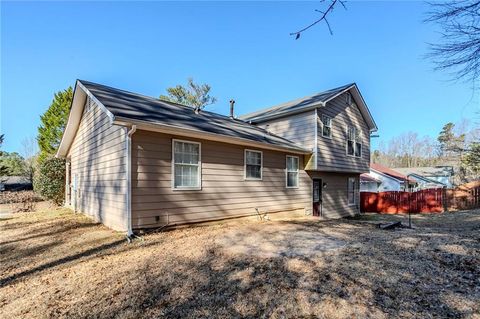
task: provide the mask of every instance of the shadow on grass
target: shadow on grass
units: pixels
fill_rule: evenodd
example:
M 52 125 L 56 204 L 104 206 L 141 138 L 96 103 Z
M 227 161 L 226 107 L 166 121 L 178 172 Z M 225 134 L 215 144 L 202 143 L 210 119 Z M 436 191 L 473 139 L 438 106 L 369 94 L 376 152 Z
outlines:
M 91 256 L 106 250 L 108 250 L 125 243 L 125 239 L 121 239 L 108 244 L 104 244 L 94 248 L 75 254 L 58 259 L 54 261 L 43 264 L 28 270 L 17 273 L 9 276 L 5 278 L 0 278 L 0 288 L 5 286 L 24 277 L 32 275 L 44 270 L 56 267 L 62 265 L 67 264 L 76 260 Z M 54 245 L 54 243 L 51 244 Z

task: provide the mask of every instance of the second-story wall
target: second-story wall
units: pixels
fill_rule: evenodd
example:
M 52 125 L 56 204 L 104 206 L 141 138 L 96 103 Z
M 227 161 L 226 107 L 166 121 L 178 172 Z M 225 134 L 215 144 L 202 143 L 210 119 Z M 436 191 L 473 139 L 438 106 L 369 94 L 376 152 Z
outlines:
M 295 114 L 285 117 L 263 122 L 257 125 L 258 126 L 267 130 L 272 133 L 290 140 L 291 141 L 295 142 L 304 147 L 310 149 L 314 152 L 315 146 L 315 110 L 311 110 L 306 112 Z M 314 168 L 314 158 L 309 159 L 305 159 L 306 169 L 310 169 Z
M 343 94 L 328 102 L 325 107 L 321 107 L 317 109 L 318 118 L 317 119 L 318 140 L 317 159 L 317 170 L 325 171 L 359 172 L 357 173 L 369 172 L 370 154 L 370 134 L 368 126 L 359 109 L 355 103 L 351 104 L 347 103 L 346 94 Z M 362 147 L 362 152 L 361 157 L 347 155 L 347 130 L 348 126 L 352 126 L 359 130 L 359 134 Z M 326 115 L 332 119 L 331 124 L 332 137 L 322 137 L 322 115 Z

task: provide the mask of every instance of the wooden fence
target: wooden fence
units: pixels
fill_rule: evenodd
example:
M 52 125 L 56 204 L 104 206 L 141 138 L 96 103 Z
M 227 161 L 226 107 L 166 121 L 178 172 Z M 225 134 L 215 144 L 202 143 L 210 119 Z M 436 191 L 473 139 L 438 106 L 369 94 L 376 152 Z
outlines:
M 463 210 L 467 209 L 480 208 L 480 187 L 467 188 L 462 186 L 458 187 L 458 188 L 446 191 L 446 204 L 449 210 Z
M 443 189 L 427 189 L 414 192 L 391 191 L 374 193 L 372 192 L 361 192 L 361 203 L 360 207 L 362 212 L 373 212 L 394 214 L 399 213 L 436 213 L 444 211 L 444 199 L 445 193 Z
M 439 189 L 429 189 L 412 192 L 393 191 L 383 192 L 361 192 L 360 195 L 361 200 L 360 205 L 361 212 L 372 212 L 392 214 L 401 213 L 438 213 L 446 210 L 449 211 L 480 208 L 480 187 L 468 188 L 461 186 L 453 190 Z

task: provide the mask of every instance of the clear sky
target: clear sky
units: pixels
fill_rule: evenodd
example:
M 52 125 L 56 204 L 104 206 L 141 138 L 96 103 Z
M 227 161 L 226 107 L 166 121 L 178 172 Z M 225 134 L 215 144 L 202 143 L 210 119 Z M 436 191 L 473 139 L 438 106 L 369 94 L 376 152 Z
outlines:
M 444 123 L 473 117 L 479 106 L 479 97 L 472 94 L 468 84 L 449 82 L 447 74 L 432 71 L 433 65 L 422 56 L 427 52 L 427 43 L 439 39 L 434 26 L 421 23 L 427 8 L 423 2 L 348 2 L 348 11 L 338 8 L 329 19 L 335 35 L 331 36 L 324 24 L 317 25 L 296 41 L 288 34 L 312 21 L 319 15 L 313 11 L 323 7 L 317 2 L 197 2 L 193 3 L 137 2 L 5 2 L 1 1 L 1 132 L 6 134 L 5 151 L 20 151 L 21 140 L 36 135 L 40 116 L 50 104 L 54 92 L 65 89 L 79 78 L 157 97 L 168 87 L 185 82 L 188 77 L 211 84 L 213 94 L 219 101 L 207 109 L 228 114 L 228 100 L 236 99 L 236 113 L 241 114 L 351 82 L 357 83 L 379 127 L 380 141 L 410 130 L 426 135 L 436 136 Z

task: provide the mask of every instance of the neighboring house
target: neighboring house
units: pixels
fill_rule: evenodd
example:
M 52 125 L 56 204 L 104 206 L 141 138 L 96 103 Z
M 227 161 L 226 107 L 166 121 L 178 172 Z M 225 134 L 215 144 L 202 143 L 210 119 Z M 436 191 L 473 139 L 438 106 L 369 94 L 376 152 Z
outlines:
M 371 163 L 370 166 L 370 173 L 361 176 L 361 186 L 360 191 L 372 192 L 397 191 L 409 191 L 413 190 L 416 186 L 416 181 L 394 170 L 379 164 Z M 380 181 L 380 183 L 377 183 L 377 187 L 374 191 L 374 185 L 368 179 L 374 179 Z
M 411 175 L 415 174 L 416 176 L 420 176 L 427 179 L 431 182 L 438 182 L 447 187 L 447 188 L 451 188 L 455 185 L 453 185 L 454 170 L 452 166 L 437 166 L 435 167 L 423 167 L 401 168 L 394 168 L 394 170 L 402 174 L 407 175 Z
M 432 179 L 413 173 L 411 173 L 407 176 L 411 179 L 415 180 L 417 185 L 416 184 L 415 190 L 432 189 L 442 188 L 446 188 L 448 186 L 447 185 Z
M 378 178 L 376 178 L 369 173 L 364 173 L 360 175 L 360 191 L 363 192 L 378 192 L 378 190 L 382 182 L 382 180 Z
M 23 176 L 9 176 L 5 177 L 2 177 L 0 181 L 0 191 L 13 191 L 32 190 L 33 188 L 32 182 L 27 178 Z
M 168 224 L 181 224 L 254 215 L 256 211 L 272 213 L 277 212 L 300 211 L 331 218 L 359 213 L 359 175 L 368 172 L 370 133 L 377 128 L 356 85 L 352 84 L 289 103 L 237 119 L 205 111 L 197 113 L 189 107 L 81 80 L 76 83 L 70 115 L 57 155 L 67 159 L 66 186 L 66 205 L 92 216 L 111 228 L 127 231 L 129 235 L 136 229 L 158 227 Z

